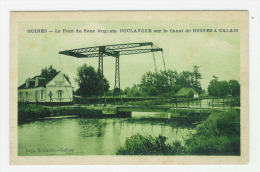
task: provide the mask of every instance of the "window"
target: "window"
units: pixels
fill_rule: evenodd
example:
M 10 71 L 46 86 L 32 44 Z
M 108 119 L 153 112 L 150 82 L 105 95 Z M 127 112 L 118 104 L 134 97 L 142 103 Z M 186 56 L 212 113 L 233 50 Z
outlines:
M 41 90 L 41 100 L 45 99 L 44 98 L 43 90 Z
M 35 83 L 35 87 L 38 86 L 38 78 L 36 78 Z
M 29 86 L 29 80 L 27 78 L 26 83 L 26 88 L 30 87 Z
M 61 101 L 62 97 L 62 90 L 58 90 L 58 99 L 60 99 Z
M 35 91 L 35 101 L 38 101 L 38 91 Z
M 19 95 L 19 97 L 20 95 L 19 100 L 22 101 L 22 92 L 20 92 Z

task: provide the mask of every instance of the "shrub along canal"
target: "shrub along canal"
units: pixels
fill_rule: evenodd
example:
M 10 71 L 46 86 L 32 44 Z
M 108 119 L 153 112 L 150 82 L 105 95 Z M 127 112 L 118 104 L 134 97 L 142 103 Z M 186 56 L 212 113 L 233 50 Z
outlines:
M 194 128 L 200 123 L 200 119 L 191 119 L 187 118 L 183 119 L 172 118 L 170 113 L 138 112 L 133 112 L 131 118 L 105 118 L 101 119 L 89 118 L 63 118 L 33 121 L 29 123 L 20 124 L 18 127 L 18 156 L 33 156 L 56 155 L 115 155 L 118 148 L 124 144 L 125 140 L 133 135 L 138 134 L 146 136 L 152 135 L 150 136 L 158 137 L 159 135 L 167 137 L 167 143 L 175 141 L 179 141 L 184 145 L 184 139 L 190 137 L 195 130 Z

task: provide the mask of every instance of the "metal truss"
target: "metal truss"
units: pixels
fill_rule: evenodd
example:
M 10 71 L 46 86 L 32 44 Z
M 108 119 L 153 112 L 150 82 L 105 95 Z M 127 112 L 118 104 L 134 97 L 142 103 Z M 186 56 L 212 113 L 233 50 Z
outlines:
M 116 52 L 119 52 L 119 55 L 129 55 L 136 54 L 147 53 L 161 51 L 162 53 L 163 49 L 159 48 L 154 48 L 156 49 L 140 49 L 124 50 L 117 51 L 109 50 L 103 51 L 103 57 L 112 56 L 116 57 Z M 99 57 L 100 53 L 83 54 L 77 53 L 78 54 L 74 57 L 81 58 L 92 58 Z M 73 53 L 69 53 L 69 54 L 65 54 L 65 55 L 69 55 L 70 54 L 70 55 L 74 56 L 74 54 Z
M 114 97 L 114 105 L 115 103 L 115 95 L 119 95 L 122 105 L 122 100 L 120 90 L 120 66 L 119 59 L 120 55 L 127 55 L 138 54 L 154 52 L 159 52 L 157 51 L 163 52 L 163 48 L 153 48 L 153 44 L 152 42 L 146 42 L 142 43 L 138 43 L 120 44 L 111 45 L 99 46 L 91 47 L 76 49 L 61 51 L 58 53 L 61 54 L 67 55 L 79 58 L 93 58 L 97 57 L 99 58 L 98 63 L 98 77 L 99 83 L 98 87 L 100 91 L 104 93 L 105 105 L 106 103 L 105 94 L 104 90 L 103 73 L 103 57 L 107 57 L 110 56 L 115 57 L 115 81 L 113 99 Z M 151 46 L 152 48 L 150 49 L 132 49 L 134 48 L 141 47 L 144 46 Z M 155 70 L 157 71 L 156 63 L 155 66 Z M 154 58 L 154 63 L 155 63 L 155 59 Z
M 115 104 L 115 97 L 118 96 L 119 96 L 121 105 L 122 105 L 122 99 L 120 89 L 120 70 L 119 59 L 119 55 L 115 56 L 115 77 L 114 92 L 113 96 L 114 102 L 114 106 Z
M 67 50 L 59 52 L 61 54 L 77 57 L 85 57 L 87 56 L 83 56 L 87 53 L 99 52 L 100 48 L 101 47 L 105 47 L 104 51 L 115 50 L 123 49 L 134 48 L 144 46 L 153 45 L 153 43 L 151 42 L 145 42 L 143 43 L 137 43 L 119 44 L 109 45 L 99 46 L 83 48 L 77 49 Z M 97 56 L 92 56 L 95 57 L 99 57 Z

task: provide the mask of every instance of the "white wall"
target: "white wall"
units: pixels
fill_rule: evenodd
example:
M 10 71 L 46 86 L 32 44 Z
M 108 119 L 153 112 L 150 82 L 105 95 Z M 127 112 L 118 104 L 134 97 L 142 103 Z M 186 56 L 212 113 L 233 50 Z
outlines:
M 50 102 L 50 98 L 49 96 L 50 90 L 52 93 L 52 98 L 53 102 L 72 102 L 73 100 L 73 88 L 70 84 L 64 77 L 62 73 L 60 72 L 54 77 L 52 81 L 49 82 L 46 86 L 46 88 L 40 87 L 26 89 L 18 90 L 18 100 L 24 101 L 35 102 L 36 102 L 35 92 L 38 91 L 38 97 L 37 95 L 38 102 Z M 61 99 L 58 98 L 58 91 L 60 90 L 62 92 Z M 43 90 L 43 99 L 41 96 L 41 90 Z M 26 91 L 28 93 L 28 97 L 26 100 Z M 20 97 L 20 91 L 22 94 L 21 100 Z
M 199 96 L 199 94 L 194 94 L 194 98 L 198 98 Z
M 43 102 L 45 100 L 42 100 L 40 94 L 41 94 L 41 90 L 45 90 L 44 89 L 43 87 L 36 87 L 38 88 L 33 88 L 18 90 L 18 99 L 19 101 L 23 101 L 36 102 L 35 92 L 38 91 L 38 93 L 37 98 L 39 102 Z M 22 93 L 22 97 L 20 99 L 20 93 Z M 28 95 L 27 100 L 26 97 L 26 92 Z
M 46 86 L 46 94 L 48 98 L 47 99 L 48 103 L 50 100 L 49 94 L 51 90 L 52 93 L 52 98 L 53 102 L 72 102 L 73 100 L 73 88 L 70 84 L 65 78 L 61 72 L 54 77 L 52 81 L 49 82 Z M 59 89 L 62 93 L 62 99 L 59 99 L 58 97 L 58 93 Z

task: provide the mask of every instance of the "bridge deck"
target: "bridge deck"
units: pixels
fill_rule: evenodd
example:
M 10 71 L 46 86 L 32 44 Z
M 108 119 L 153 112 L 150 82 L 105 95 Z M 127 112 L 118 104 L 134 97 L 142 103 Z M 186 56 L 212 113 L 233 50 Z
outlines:
M 148 107 L 142 106 L 144 107 L 139 106 L 135 107 L 121 106 L 123 107 L 117 107 L 117 111 L 122 112 L 157 112 L 172 112 L 189 113 L 198 113 L 207 112 L 205 113 L 218 112 L 225 111 L 231 109 L 230 107 L 228 108 L 229 107 L 222 108 L 218 107 L 210 108 L 206 108 L 186 107 L 170 107 L 172 108 L 166 107 L 158 107 L 154 106 L 152 107 Z

